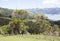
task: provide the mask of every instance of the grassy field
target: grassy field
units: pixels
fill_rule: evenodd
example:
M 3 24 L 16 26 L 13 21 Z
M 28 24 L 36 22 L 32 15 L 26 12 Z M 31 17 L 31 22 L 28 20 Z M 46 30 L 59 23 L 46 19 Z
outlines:
M 8 36 L 4 36 L 0 35 L 0 41 L 60 41 L 60 37 L 53 36 L 49 36 L 39 35 L 16 35 Z

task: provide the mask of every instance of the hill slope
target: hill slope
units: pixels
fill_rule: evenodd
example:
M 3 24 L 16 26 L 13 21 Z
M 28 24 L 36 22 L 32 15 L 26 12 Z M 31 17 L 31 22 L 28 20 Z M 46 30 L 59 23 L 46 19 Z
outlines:
M 10 16 L 13 10 L 11 9 L 4 8 L 0 8 L 0 17 L 6 17 Z

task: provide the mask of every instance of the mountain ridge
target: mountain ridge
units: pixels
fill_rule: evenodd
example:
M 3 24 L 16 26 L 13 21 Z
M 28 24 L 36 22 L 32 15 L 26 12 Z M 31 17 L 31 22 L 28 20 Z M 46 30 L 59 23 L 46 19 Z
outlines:
M 60 8 L 43 8 L 39 9 L 41 8 L 38 8 L 34 9 L 26 9 L 26 10 L 36 14 L 41 14 L 39 13 L 48 14 L 60 14 Z

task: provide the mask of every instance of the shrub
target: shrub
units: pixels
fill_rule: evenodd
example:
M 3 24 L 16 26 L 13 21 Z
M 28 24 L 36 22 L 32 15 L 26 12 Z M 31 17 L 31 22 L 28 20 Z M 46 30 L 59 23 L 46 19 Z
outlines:
M 1 27 L 1 34 L 8 34 L 9 26 L 10 25 L 5 25 Z

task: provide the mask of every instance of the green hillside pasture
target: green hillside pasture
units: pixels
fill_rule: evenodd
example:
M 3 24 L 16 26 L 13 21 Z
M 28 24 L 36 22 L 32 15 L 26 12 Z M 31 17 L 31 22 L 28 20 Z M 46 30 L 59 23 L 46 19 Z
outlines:
M 49 36 L 39 35 L 16 35 L 8 36 L 4 36 L 0 35 L 0 41 L 60 41 L 60 37 L 53 36 Z

